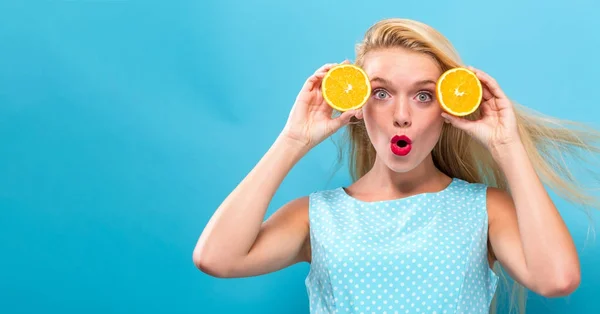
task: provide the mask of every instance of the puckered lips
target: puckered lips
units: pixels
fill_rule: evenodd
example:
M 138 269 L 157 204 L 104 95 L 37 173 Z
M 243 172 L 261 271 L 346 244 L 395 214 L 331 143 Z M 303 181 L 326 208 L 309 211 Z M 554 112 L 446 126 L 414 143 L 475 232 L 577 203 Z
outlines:
M 404 135 L 395 135 L 391 140 L 391 151 L 396 155 L 401 156 L 405 156 L 409 154 L 411 150 L 412 146 L 412 142 L 411 140 L 408 136 Z

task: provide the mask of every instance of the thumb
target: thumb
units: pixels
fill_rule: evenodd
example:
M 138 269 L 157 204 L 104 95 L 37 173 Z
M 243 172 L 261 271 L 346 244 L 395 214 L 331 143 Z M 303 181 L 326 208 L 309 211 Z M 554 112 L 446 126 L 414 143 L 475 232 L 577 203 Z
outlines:
M 472 134 L 475 125 L 473 124 L 476 122 L 459 117 L 451 115 L 443 111 L 442 116 L 447 122 L 452 124 L 453 126 L 462 130 L 470 134 Z
M 359 110 L 350 110 L 344 112 L 339 116 L 335 118 L 331 121 L 331 126 L 333 130 L 337 130 L 342 127 L 348 124 L 350 121 L 352 117 L 357 115 Z

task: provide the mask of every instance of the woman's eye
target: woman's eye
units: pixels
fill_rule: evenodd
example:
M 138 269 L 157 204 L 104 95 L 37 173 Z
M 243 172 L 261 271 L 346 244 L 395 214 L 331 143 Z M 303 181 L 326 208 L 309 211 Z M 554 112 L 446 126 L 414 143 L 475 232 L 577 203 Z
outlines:
M 427 102 L 432 100 L 432 97 L 430 93 L 426 92 L 420 92 L 417 96 L 417 100 L 421 102 Z
M 385 99 L 388 94 L 385 90 L 375 90 L 374 92 L 375 98 L 381 100 Z

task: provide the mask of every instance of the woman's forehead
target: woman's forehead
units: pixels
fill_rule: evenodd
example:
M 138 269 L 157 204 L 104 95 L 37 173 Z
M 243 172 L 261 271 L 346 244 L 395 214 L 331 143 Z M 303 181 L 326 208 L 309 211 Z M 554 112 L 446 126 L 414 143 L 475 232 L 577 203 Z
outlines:
M 437 80 L 442 73 L 436 61 L 430 56 L 424 53 L 414 52 L 401 49 L 389 49 L 372 52 L 366 55 L 363 64 L 363 68 L 371 80 L 376 79 L 382 79 L 389 82 L 402 81 L 411 81 Z

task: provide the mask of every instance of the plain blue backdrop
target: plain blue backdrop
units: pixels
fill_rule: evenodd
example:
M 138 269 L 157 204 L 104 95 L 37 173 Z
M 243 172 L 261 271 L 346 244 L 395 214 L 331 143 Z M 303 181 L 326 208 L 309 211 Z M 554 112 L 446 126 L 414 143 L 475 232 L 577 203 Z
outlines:
M 354 60 L 354 47 L 370 24 L 387 17 L 407 17 L 423 21 L 440 30 L 454 43 L 465 62 L 490 73 L 513 99 L 547 114 L 598 125 L 600 121 L 597 91 L 600 6 L 591 0 L 549 1 L 326 1 L 189 1 L 61 0 L 30 1 L 3 0 L 0 9 L 0 313 L 308 313 L 308 304 L 304 281 L 309 265 L 297 265 L 273 274 L 246 279 L 215 279 L 197 271 L 192 262 L 192 251 L 198 236 L 218 205 L 264 154 L 283 126 L 295 97 L 306 77 L 324 63 Z M 598 313 L 600 288 L 600 247 L 588 233 L 588 222 L 583 212 L 553 195 L 572 232 L 580 253 L 583 279 L 580 287 L 571 297 L 549 300 L 530 294 L 529 313 Z M 268 214 L 289 200 L 316 190 L 350 183 L 345 165 L 335 172 L 336 148 L 329 139 L 309 153 L 289 174 L 271 204 Z

